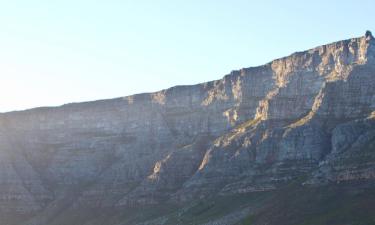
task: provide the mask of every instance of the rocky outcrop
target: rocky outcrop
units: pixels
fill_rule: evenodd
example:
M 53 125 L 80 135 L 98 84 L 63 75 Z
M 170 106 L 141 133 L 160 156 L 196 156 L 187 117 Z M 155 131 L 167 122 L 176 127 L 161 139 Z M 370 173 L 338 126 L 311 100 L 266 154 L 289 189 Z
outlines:
M 24 224 L 51 224 L 59 216 L 68 216 L 79 210 L 150 206 L 162 203 L 171 204 L 183 204 L 197 198 L 203 199 L 213 195 L 227 196 L 242 193 L 261 192 L 275 190 L 292 181 L 305 177 L 303 184 L 309 186 L 356 181 L 372 182 L 375 178 L 375 124 L 374 120 L 375 104 L 375 40 L 368 31 L 365 36 L 337 42 L 294 54 L 259 67 L 247 68 L 232 72 L 221 80 L 190 86 L 179 86 L 153 93 L 142 94 L 114 99 L 64 105 L 60 107 L 43 108 L 0 114 L 0 216 L 7 216 L 9 223 L 21 224 L 14 215 L 25 215 Z

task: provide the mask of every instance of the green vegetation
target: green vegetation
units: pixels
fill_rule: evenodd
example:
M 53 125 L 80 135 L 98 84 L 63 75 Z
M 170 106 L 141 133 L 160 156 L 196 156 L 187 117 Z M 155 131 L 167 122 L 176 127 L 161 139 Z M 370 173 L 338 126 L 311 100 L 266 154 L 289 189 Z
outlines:
M 315 188 L 309 188 L 297 186 L 289 187 L 278 191 L 270 201 L 255 216 L 251 217 L 253 224 L 301 225 L 334 225 L 351 224 L 355 225 L 360 224 L 366 225 L 375 224 L 375 215 L 373 212 L 375 204 L 375 190 L 371 188 L 358 189 L 358 185 L 348 185 L 344 186 L 330 186 Z
M 358 184 L 350 184 L 338 186 L 328 186 L 315 188 L 309 187 L 303 187 L 296 182 L 276 191 L 251 193 L 232 196 L 218 196 L 215 198 L 197 201 L 166 216 L 166 224 L 190 224 L 192 225 L 201 224 L 219 219 L 231 213 L 238 212 L 244 209 L 249 209 L 249 214 L 239 219 L 236 225 L 276 224 L 281 225 L 341 225 L 345 224 L 362 225 L 368 225 L 375 224 L 375 216 L 374 212 L 375 200 L 375 189 L 362 187 Z
M 48 221 L 50 225 L 86 224 L 95 225 L 124 225 L 137 224 L 146 221 L 154 221 L 150 224 L 159 224 L 174 225 L 178 224 L 191 225 L 198 225 L 219 219 L 231 214 L 243 211 L 246 214 L 236 214 L 232 222 L 236 225 L 255 225 L 266 224 L 289 225 L 375 225 L 375 216 L 374 212 L 375 202 L 375 189 L 358 183 L 354 184 L 344 184 L 319 187 L 304 187 L 300 185 L 301 179 L 275 191 L 258 192 L 228 196 L 217 196 L 207 199 L 202 199 L 179 205 L 165 203 L 161 204 L 138 207 L 97 209 L 81 208 L 79 210 L 71 208 L 57 216 L 53 221 Z
M 249 215 L 247 216 L 239 222 L 234 225 L 252 225 L 253 223 L 254 217 L 253 215 Z

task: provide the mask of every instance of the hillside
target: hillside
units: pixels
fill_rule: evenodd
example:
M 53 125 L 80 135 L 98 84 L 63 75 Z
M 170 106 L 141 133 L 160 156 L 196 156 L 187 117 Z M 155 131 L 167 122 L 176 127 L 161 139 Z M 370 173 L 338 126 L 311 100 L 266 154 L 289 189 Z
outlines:
M 174 224 L 352 224 L 375 224 L 375 156 L 375 39 L 369 31 L 364 36 L 328 44 L 272 61 L 265 65 L 233 71 L 220 80 L 189 86 L 178 86 L 157 92 L 141 94 L 120 98 L 34 109 L 0 114 L 0 217 L 5 225 L 52 225 L 75 224 L 79 225 Z

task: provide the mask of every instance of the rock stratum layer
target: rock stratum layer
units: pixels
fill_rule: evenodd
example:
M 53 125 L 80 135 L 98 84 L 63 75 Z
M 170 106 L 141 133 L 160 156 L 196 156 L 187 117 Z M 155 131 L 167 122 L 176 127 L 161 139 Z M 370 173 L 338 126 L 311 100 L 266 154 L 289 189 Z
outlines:
M 275 60 L 262 66 L 233 71 L 222 79 L 192 86 L 179 86 L 157 92 L 99 101 L 69 104 L 58 107 L 48 107 L 0 114 L 0 217 L 5 225 L 81 224 L 298 224 L 303 221 L 312 221 L 324 213 L 310 209 L 311 218 L 295 210 L 306 205 L 301 199 L 305 199 L 318 208 L 333 200 L 329 198 L 336 195 L 335 200 L 355 202 L 356 207 L 347 210 L 374 209 L 375 201 L 373 190 L 375 178 L 375 39 L 368 31 L 365 36 L 337 42 Z M 358 218 L 349 218 L 337 221 L 324 217 L 320 224 L 355 224 Z M 286 203 L 278 208 L 292 207 L 288 215 L 268 214 L 276 210 L 281 201 Z M 290 196 L 291 200 L 285 200 L 286 193 L 301 193 L 301 196 Z M 308 199 L 310 193 L 321 197 L 321 201 Z M 362 218 L 374 222 L 373 218 L 366 214 Z M 323 192 L 331 193 L 326 202 Z M 341 207 L 341 202 L 331 207 Z

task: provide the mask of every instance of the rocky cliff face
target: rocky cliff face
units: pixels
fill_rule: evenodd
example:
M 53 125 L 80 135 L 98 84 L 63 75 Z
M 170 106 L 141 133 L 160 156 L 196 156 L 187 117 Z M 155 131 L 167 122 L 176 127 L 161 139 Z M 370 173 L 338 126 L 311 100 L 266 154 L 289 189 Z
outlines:
M 95 224 L 95 209 L 103 213 L 110 208 L 112 219 L 121 214 L 118 210 L 138 207 L 145 208 L 166 205 L 186 205 L 198 198 L 205 199 L 214 196 L 233 196 L 239 194 L 277 191 L 291 182 L 298 181 L 305 188 L 347 182 L 364 182 L 369 185 L 375 178 L 375 39 L 368 31 L 365 36 L 337 42 L 294 54 L 259 67 L 247 68 L 235 71 L 219 80 L 192 86 L 179 86 L 153 93 L 92 102 L 71 104 L 53 108 L 38 108 L 25 111 L 0 114 L 0 215 L 10 224 Z M 153 221 L 157 224 L 168 223 L 168 218 Z M 121 219 L 117 218 L 112 224 L 121 224 Z M 74 219 L 62 222 L 62 217 Z M 84 212 L 91 210 L 88 217 Z

